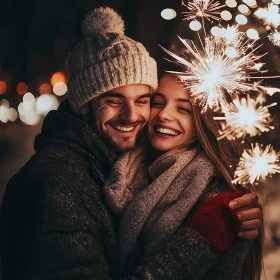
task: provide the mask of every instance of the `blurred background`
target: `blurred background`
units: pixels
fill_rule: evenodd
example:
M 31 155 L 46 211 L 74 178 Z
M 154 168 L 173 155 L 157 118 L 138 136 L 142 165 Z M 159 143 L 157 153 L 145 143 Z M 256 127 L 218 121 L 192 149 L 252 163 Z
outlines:
M 143 0 L 139 1 L 129 0 L 81 0 L 77 1 L 61 0 L 30 0 L 26 1 L 16 0 L 14 1 L 1 1 L 0 12 L 0 203 L 4 193 L 7 182 L 25 163 L 34 152 L 33 146 L 34 138 L 40 131 L 43 118 L 51 110 L 55 110 L 63 99 L 67 97 L 67 75 L 65 71 L 65 60 L 68 54 L 81 39 L 80 24 L 86 13 L 93 8 L 101 6 L 109 6 L 117 10 L 122 16 L 126 24 L 126 35 L 143 43 L 153 57 L 162 65 L 163 59 L 168 57 L 162 50 L 159 45 L 174 51 L 180 50 L 181 46 L 177 39 L 177 35 L 189 40 L 197 40 L 197 33 L 202 32 L 201 26 L 195 21 L 191 22 L 184 19 L 184 14 L 187 10 L 180 0 Z M 259 54 L 268 53 L 262 59 L 263 65 L 256 65 L 261 76 L 263 69 L 268 69 L 267 75 L 280 75 L 280 37 L 276 28 L 280 25 L 279 0 L 272 2 L 265 0 L 228 0 L 220 4 L 225 4 L 217 22 L 205 20 L 206 29 L 214 35 L 215 30 L 209 28 L 215 26 L 219 28 L 238 23 L 240 28 L 251 39 L 258 39 L 258 44 L 262 45 L 259 50 Z M 280 279 L 280 176 L 275 175 L 262 183 L 262 195 L 265 207 L 266 239 L 265 247 L 266 253 L 265 262 L 266 280 Z M 273 116 L 272 125 L 276 128 L 255 138 L 251 141 L 266 144 L 272 144 L 275 150 L 280 151 L 279 117 L 280 111 L 278 105 L 271 108 L 270 112 Z M 276 88 L 280 87 L 279 79 L 265 80 L 261 83 Z M 268 104 L 279 101 L 279 90 L 266 100 Z M 277 32 L 272 43 L 267 36 L 272 32 Z

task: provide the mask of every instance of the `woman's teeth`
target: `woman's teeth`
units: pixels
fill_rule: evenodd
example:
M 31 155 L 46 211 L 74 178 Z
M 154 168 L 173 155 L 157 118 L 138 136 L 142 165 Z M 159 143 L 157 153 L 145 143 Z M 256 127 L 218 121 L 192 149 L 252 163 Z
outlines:
M 159 127 L 158 128 L 157 126 L 156 131 L 161 133 L 163 134 L 175 136 L 180 134 L 179 133 L 173 130 Z

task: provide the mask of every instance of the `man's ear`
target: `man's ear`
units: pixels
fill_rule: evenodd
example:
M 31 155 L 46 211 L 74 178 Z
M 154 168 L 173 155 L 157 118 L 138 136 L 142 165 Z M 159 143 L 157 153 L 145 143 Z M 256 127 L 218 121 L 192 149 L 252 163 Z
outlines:
M 83 105 L 80 110 L 81 115 L 83 116 L 87 115 L 89 108 L 89 107 L 88 103 L 87 103 Z

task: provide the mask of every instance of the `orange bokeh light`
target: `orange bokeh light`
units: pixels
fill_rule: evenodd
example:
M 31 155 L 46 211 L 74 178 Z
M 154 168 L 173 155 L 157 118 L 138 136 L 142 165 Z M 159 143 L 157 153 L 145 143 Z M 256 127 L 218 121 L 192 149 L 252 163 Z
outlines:
M 19 95 L 23 95 L 28 92 L 28 85 L 24 82 L 20 82 L 17 86 L 17 92 Z
M 0 94 L 4 94 L 7 90 L 7 85 L 4 81 L 0 81 Z
M 39 87 L 39 93 L 42 94 L 47 94 L 51 93 L 52 89 L 50 85 L 45 83 L 43 84 Z
M 64 74 L 65 73 L 60 72 L 56 72 L 56 74 L 55 72 L 51 78 L 51 84 L 54 86 L 56 83 L 61 82 L 66 83 L 66 78 Z

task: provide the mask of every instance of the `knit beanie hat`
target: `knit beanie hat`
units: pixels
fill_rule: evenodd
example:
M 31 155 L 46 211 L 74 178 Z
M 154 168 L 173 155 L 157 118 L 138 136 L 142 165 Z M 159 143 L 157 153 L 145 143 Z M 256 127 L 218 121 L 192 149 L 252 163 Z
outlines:
M 156 62 L 149 54 L 142 44 L 124 35 L 124 23 L 120 15 L 110 8 L 99 8 L 94 10 L 88 14 L 82 23 L 82 31 L 87 38 L 80 42 L 69 55 L 67 59 L 67 66 L 70 79 L 68 85 L 68 98 L 70 106 L 75 113 L 79 114 L 81 107 L 89 101 L 103 93 L 122 86 L 134 84 L 142 84 L 150 86 L 153 92 L 156 90 L 158 85 L 157 68 Z

